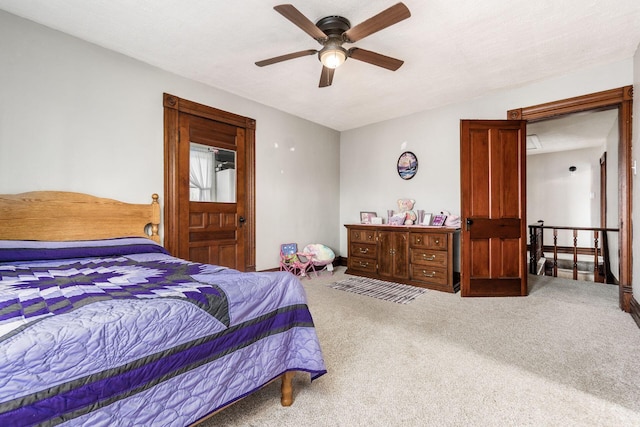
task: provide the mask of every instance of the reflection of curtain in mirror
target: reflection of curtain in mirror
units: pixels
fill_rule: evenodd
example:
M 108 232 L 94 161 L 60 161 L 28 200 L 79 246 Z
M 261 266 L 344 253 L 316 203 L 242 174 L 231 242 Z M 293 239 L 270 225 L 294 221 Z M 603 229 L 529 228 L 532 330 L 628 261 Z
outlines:
M 212 201 L 212 191 L 214 175 L 215 160 L 213 152 L 196 150 L 193 146 L 190 151 L 190 165 L 189 169 L 190 181 L 190 201 Z

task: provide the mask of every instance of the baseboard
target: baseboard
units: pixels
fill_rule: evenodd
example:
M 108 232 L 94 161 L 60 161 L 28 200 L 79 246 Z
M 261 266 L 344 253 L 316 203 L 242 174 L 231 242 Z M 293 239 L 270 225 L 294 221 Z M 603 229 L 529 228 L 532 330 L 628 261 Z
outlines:
M 629 312 L 635 321 L 639 328 L 640 328 L 640 305 L 637 300 L 633 297 L 632 296 L 630 303 L 630 308 Z

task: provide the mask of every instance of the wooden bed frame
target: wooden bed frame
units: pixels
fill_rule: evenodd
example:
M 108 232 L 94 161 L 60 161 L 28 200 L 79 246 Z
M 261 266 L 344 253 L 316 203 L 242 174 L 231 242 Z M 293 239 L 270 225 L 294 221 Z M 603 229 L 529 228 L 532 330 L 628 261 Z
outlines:
M 160 244 L 160 237 L 158 233 L 160 218 L 160 207 L 157 194 L 153 194 L 151 204 L 131 204 L 105 198 L 101 198 L 81 193 L 52 191 L 37 191 L 11 195 L 0 195 L 0 240 L 35 240 L 58 241 L 103 239 L 122 237 L 147 237 Z
M 130 204 L 111 199 L 98 197 L 81 193 L 54 191 L 36 191 L 17 194 L 0 194 L 0 240 L 31 240 L 54 241 L 87 240 L 105 239 L 123 237 L 146 237 L 160 244 L 159 228 L 160 214 L 159 195 L 153 194 L 151 204 Z M 290 406 L 293 402 L 293 383 L 294 372 L 286 372 L 281 377 L 281 405 Z M 194 425 L 203 421 L 221 410 L 217 411 L 196 422 Z

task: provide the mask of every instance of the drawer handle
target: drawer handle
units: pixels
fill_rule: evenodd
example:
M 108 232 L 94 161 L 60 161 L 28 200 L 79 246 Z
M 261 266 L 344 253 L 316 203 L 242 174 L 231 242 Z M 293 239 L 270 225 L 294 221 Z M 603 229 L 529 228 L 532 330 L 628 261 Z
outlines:
M 436 256 L 434 255 L 427 256 L 426 254 L 423 254 L 423 260 L 432 261 L 436 259 Z
M 436 245 L 439 244 L 439 239 L 436 239 L 435 242 Z
M 432 278 L 436 276 L 436 272 L 434 271 L 429 274 L 426 270 L 422 270 L 423 276 L 427 277 Z
M 368 262 L 364 262 L 360 261 L 359 264 L 362 267 L 368 267 Z
M 422 243 L 422 239 L 421 238 L 417 238 L 416 241 L 418 243 Z
M 360 253 L 364 254 L 368 253 L 368 250 L 370 249 L 366 248 L 361 248 L 359 249 Z

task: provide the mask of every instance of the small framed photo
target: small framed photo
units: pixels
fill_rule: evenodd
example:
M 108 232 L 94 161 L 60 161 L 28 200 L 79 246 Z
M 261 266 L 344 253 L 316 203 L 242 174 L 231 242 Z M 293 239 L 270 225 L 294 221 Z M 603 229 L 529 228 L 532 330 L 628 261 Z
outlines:
M 437 214 L 433 216 L 432 223 L 431 225 L 436 226 L 444 226 L 445 221 L 447 216 L 443 214 Z
M 404 224 L 406 220 L 406 214 L 395 214 L 389 218 L 389 225 L 404 225 Z
M 428 226 L 431 225 L 432 215 L 431 213 L 424 213 L 424 217 L 422 219 L 420 223 L 420 225 Z
M 360 223 L 363 224 L 371 224 L 372 222 L 372 218 L 378 217 L 377 216 L 376 212 L 365 212 L 361 211 L 360 214 Z

